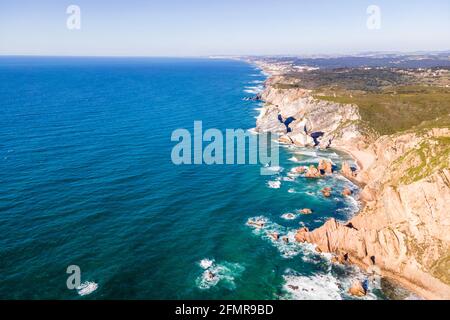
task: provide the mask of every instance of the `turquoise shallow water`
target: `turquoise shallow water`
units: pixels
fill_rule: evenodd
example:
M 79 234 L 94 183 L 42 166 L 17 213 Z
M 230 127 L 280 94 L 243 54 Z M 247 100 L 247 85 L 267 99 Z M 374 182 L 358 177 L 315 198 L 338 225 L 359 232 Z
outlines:
M 265 232 L 273 230 L 289 235 L 303 224 L 314 229 L 331 216 L 345 221 L 356 209 L 356 202 L 338 195 L 325 200 L 319 190 L 327 185 L 339 190 L 345 185 L 355 188 L 347 180 L 336 177 L 310 181 L 300 177 L 290 182 L 287 174 L 292 166 L 317 162 L 320 157 L 331 158 L 337 165 L 343 157 L 332 151 L 320 151 L 281 147 L 281 172 L 274 176 L 260 176 L 260 165 L 174 166 L 170 160 L 172 131 L 178 128 L 192 129 L 194 120 L 202 120 L 204 128 L 253 128 L 258 102 L 243 101 L 265 77 L 257 70 L 244 62 L 217 60 L 184 59 L 0 58 L 0 298 L 65 299 L 233 299 L 350 298 L 344 293 L 352 278 L 362 276 L 355 271 L 331 265 L 328 259 L 315 253 L 311 247 L 271 241 Z M 66 287 L 66 267 L 73 264 L 80 266 L 83 280 L 95 282 L 99 287 L 89 295 L 82 296 Z M 314 214 L 287 221 L 280 216 L 304 207 L 313 208 Z M 215 262 L 210 267 L 218 277 L 213 281 L 205 281 L 200 263 L 204 258 Z M 258 216 L 268 219 L 267 230 L 255 230 L 245 224 L 248 218 Z M 385 297 L 373 282 L 369 298 Z M 280 189 L 269 188 L 267 181 L 281 181 Z

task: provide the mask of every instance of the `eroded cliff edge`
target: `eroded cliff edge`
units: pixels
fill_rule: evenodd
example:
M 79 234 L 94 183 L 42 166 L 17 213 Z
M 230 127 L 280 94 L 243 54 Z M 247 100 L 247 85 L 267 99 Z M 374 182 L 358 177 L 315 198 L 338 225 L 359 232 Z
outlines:
M 354 172 L 347 165 L 341 172 L 362 187 L 361 198 L 363 209 L 350 221 L 342 223 L 332 219 L 317 229 L 310 231 L 304 228 L 297 231 L 296 241 L 315 243 L 320 251 L 335 253 L 339 262 L 356 264 L 370 272 L 374 272 L 393 279 L 425 298 L 432 299 L 450 299 L 450 132 L 448 124 L 448 114 L 443 114 L 441 119 L 422 123 L 410 129 L 391 134 L 378 134 L 362 119 L 358 105 L 318 99 L 314 91 L 282 74 L 273 72 L 272 65 L 260 64 L 271 76 L 266 83 L 266 88 L 259 98 L 266 103 L 257 121 L 257 132 L 278 132 L 281 142 L 303 146 L 328 147 L 346 151 L 354 157 L 358 165 Z

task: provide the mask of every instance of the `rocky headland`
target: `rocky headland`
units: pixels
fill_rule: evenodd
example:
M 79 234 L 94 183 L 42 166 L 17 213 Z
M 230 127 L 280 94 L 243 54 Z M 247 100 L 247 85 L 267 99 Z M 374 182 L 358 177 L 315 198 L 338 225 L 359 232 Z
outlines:
M 257 97 L 266 103 L 257 120 L 256 131 L 261 132 L 277 132 L 280 136 L 280 142 L 304 147 L 333 148 L 350 154 L 355 159 L 356 167 L 346 163 L 338 170 L 361 187 L 360 198 L 362 210 L 349 221 L 341 222 L 331 219 L 315 230 L 301 229 L 297 232 L 296 241 L 314 243 L 320 252 L 329 252 L 335 254 L 335 262 L 356 264 L 370 273 L 375 273 L 393 280 L 421 296 L 428 299 L 450 299 L 450 133 L 448 112 L 435 120 L 415 123 L 408 128 L 387 133 L 385 127 L 378 128 L 368 119 L 362 105 L 351 103 L 337 97 L 333 90 L 327 90 L 327 99 L 322 99 L 318 91 L 302 79 L 302 73 L 310 70 L 300 70 L 293 76 L 292 66 L 263 61 L 253 61 L 269 75 L 264 91 Z M 353 98 L 351 91 L 349 99 Z

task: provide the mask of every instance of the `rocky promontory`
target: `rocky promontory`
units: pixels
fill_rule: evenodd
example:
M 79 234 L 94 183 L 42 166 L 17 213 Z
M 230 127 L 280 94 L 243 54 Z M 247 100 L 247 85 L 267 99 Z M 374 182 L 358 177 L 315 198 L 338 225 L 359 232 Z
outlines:
M 319 146 L 325 148 L 333 145 L 359 143 L 365 140 L 358 127 L 359 116 L 357 107 L 353 105 L 343 105 L 331 102 L 324 101 L 320 101 L 312 97 L 309 91 L 297 88 L 291 89 L 287 89 L 279 88 L 269 83 L 265 90 L 260 97 L 266 104 L 258 117 L 256 130 L 259 132 L 272 132 L 280 134 L 280 140 L 292 143 L 299 146 Z

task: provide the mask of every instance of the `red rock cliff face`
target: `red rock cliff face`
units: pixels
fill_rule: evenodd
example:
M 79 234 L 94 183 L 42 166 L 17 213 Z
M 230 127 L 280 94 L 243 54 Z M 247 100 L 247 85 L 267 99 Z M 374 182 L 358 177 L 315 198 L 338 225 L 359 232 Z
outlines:
M 370 167 L 366 168 L 356 176 L 357 181 L 366 184 L 361 195 L 367 202 L 362 212 L 346 223 L 339 223 L 333 219 L 328 221 L 321 227 L 310 232 L 300 228 L 297 234 L 297 241 L 315 243 L 322 252 L 331 252 L 347 258 L 350 263 L 355 263 L 368 270 L 393 278 L 425 298 L 436 299 L 450 299 L 450 170 L 448 154 L 449 150 L 448 140 L 450 133 L 448 129 L 434 130 L 423 134 L 409 133 L 401 135 L 380 137 L 371 147 L 376 160 Z
M 357 106 L 315 100 L 308 91 L 297 87 L 283 88 L 275 84 L 288 82 L 278 73 L 269 79 L 261 98 L 266 104 L 257 120 L 257 131 L 262 132 L 270 131 L 282 134 L 280 141 L 301 146 L 314 146 L 313 140 L 305 132 L 320 131 L 325 133 L 318 147 L 332 147 L 352 154 L 360 168 L 356 174 L 346 166 L 341 173 L 364 187 L 360 195 L 365 206 L 351 221 L 340 223 L 332 219 L 316 230 L 310 231 L 303 228 L 297 232 L 297 241 L 315 243 L 320 251 L 338 254 L 337 261 L 355 263 L 371 272 L 376 272 L 396 280 L 423 297 L 433 299 L 450 299 L 450 130 L 446 128 L 411 131 L 405 133 L 378 137 L 365 130 L 362 124 Z M 279 115 L 284 119 L 291 117 L 297 119 L 289 125 L 291 131 L 287 132 L 284 124 L 279 121 Z

